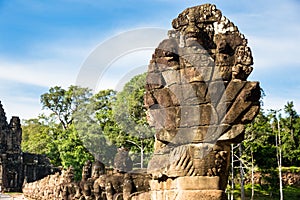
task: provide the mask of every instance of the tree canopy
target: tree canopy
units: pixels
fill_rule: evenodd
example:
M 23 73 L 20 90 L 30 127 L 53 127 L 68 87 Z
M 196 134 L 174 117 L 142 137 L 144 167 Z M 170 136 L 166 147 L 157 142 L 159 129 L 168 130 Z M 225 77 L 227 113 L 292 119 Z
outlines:
M 23 126 L 23 138 L 22 147 L 23 151 L 33 153 L 46 154 L 55 166 L 62 166 L 66 168 L 72 165 L 75 169 L 77 178 L 80 178 L 80 172 L 83 165 L 87 160 L 99 160 L 107 166 L 112 166 L 114 157 L 119 147 L 126 147 L 130 152 L 132 157 L 136 159 L 143 167 L 143 162 L 144 154 L 151 152 L 154 140 L 153 133 L 150 132 L 146 121 L 145 110 L 143 106 L 143 100 L 145 80 L 145 74 L 135 77 L 126 84 L 122 92 L 117 92 L 113 90 L 102 90 L 93 95 L 88 88 L 82 88 L 78 86 L 71 86 L 67 89 L 57 86 L 50 88 L 48 92 L 41 95 L 41 103 L 43 108 L 51 111 L 50 115 L 41 115 L 33 119 L 25 120 Z M 135 154 L 143 153 L 139 160 Z

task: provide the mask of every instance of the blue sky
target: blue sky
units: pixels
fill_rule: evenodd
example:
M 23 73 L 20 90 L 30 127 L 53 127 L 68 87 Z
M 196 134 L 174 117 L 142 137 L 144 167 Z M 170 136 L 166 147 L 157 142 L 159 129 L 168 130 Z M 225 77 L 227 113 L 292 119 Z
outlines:
M 40 95 L 48 91 L 49 87 L 58 85 L 65 87 L 75 83 L 83 64 L 96 47 L 118 34 L 138 28 L 155 27 L 166 29 L 170 29 L 172 20 L 182 11 L 186 8 L 208 2 L 216 4 L 225 16 L 231 20 L 248 39 L 254 58 L 254 70 L 249 79 L 259 81 L 266 94 L 264 101 L 266 109 L 272 108 L 277 109 L 282 108 L 287 101 L 293 101 L 300 114 L 300 66 L 300 2 L 296 0 L 254 0 L 250 1 L 230 0 L 199 1 L 165 0 L 120 0 L 116 1 L 100 0 L 0 0 L 0 98 L 8 117 L 16 115 L 23 119 L 35 117 L 41 112 Z M 152 50 L 148 50 L 125 56 L 114 63 L 115 68 L 108 69 L 105 83 L 100 83 L 100 89 L 107 88 L 116 88 L 116 81 L 121 81 L 119 77 L 111 79 L 121 66 L 129 71 L 124 76 L 134 69 L 128 67 L 146 66 L 150 59 Z

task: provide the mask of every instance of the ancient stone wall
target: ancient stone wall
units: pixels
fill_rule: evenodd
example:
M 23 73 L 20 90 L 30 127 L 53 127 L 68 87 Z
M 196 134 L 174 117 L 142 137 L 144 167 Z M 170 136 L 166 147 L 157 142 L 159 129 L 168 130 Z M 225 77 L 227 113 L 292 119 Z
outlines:
M 299 187 L 300 185 L 300 172 L 294 172 L 289 171 L 285 172 L 282 172 L 282 177 L 283 185 L 286 186 L 290 186 Z M 254 183 L 254 184 L 263 185 L 270 185 L 268 178 L 270 179 L 271 175 L 270 174 L 266 174 L 259 172 L 255 172 L 253 177 Z M 251 175 L 247 175 L 249 176 L 246 176 L 244 181 L 246 185 L 247 184 L 251 184 L 252 182 Z
M 148 123 L 156 129 L 155 153 L 148 167 L 148 173 L 152 173 L 153 179 L 150 183 L 151 187 L 151 198 L 156 200 L 171 199 L 226 199 L 225 190 L 227 183 L 230 149 L 230 143 L 243 141 L 244 125 L 252 121 L 259 111 L 260 88 L 258 82 L 251 82 L 246 80 L 252 71 L 253 60 L 251 51 L 244 36 L 233 23 L 228 20 L 215 5 L 206 4 L 185 9 L 172 23 L 174 29 L 169 31 L 169 38 L 161 42 L 155 51 L 150 62 L 148 70 L 145 100 L 145 105 L 148 109 Z
M 21 148 L 22 132 L 21 125 L 19 117 L 12 117 L 8 125 L 6 117 L 1 101 L 0 104 L 0 185 L 2 190 L 11 192 L 16 191 L 21 192 L 24 180 L 29 181 L 35 181 L 40 179 L 44 177 L 53 172 L 53 168 L 51 166 L 49 160 L 43 155 L 39 155 L 27 153 L 22 153 Z
M 45 178 L 35 182 L 24 184 L 23 193 L 26 198 L 38 200 L 47 199 L 53 199 L 74 200 L 78 199 L 83 200 L 109 200 L 122 199 L 127 200 L 132 199 L 142 193 L 148 192 L 150 188 L 149 183 L 151 179 L 149 175 L 147 175 L 145 171 L 133 171 L 126 173 L 115 169 L 112 174 L 106 173 L 105 167 L 101 162 L 97 161 L 93 163 L 87 161 L 82 170 L 82 181 L 74 181 L 74 172 L 72 166 L 67 170 L 63 170 L 62 173 L 57 173 L 53 175 L 50 175 Z

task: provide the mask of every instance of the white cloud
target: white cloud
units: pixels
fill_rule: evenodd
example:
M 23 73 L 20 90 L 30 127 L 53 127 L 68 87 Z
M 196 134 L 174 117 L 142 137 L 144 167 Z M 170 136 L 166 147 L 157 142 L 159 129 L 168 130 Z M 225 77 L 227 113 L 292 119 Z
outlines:
M 154 48 L 152 49 L 147 49 L 143 50 L 143 49 L 127 54 L 119 58 L 112 63 L 107 68 L 99 78 L 97 83 L 96 92 L 97 90 L 110 88 L 111 89 L 118 90 L 116 91 L 122 90 L 123 86 L 133 77 L 138 74 L 139 74 L 143 73 L 147 71 L 149 62 L 151 58 L 152 53 L 154 52 Z
M 300 16 L 299 9 L 299 3 L 290 0 L 284 1 L 277 0 L 273 1 L 268 0 L 264 1 L 251 2 L 245 12 L 230 12 L 228 17 L 239 29 L 246 37 L 253 52 L 254 60 L 254 67 L 261 68 L 284 67 L 288 67 L 298 65 L 300 64 L 300 60 L 298 58 L 300 54 L 300 25 L 299 20 Z
M 38 98 L 18 97 L 3 96 L 1 100 L 5 113 L 6 111 L 6 116 L 8 121 L 10 120 L 12 116 L 19 116 L 21 120 L 23 119 L 27 119 L 36 117 L 41 113 L 42 113 L 40 104 Z
M 36 117 L 42 112 L 40 101 L 40 92 L 44 90 L 39 87 L 47 88 L 58 85 L 66 88 L 70 85 L 75 83 L 82 64 L 98 43 L 91 40 L 83 45 L 83 39 L 76 42 L 69 40 L 64 41 L 60 39 L 55 42 L 49 42 L 39 46 L 34 44 L 30 48 L 28 53 L 35 56 L 12 60 L 6 57 L 0 57 L 0 79 L 1 83 L 8 83 L 6 87 L 4 84 L 1 88 L 1 99 L 9 120 L 13 116 L 20 116 L 21 119 L 26 119 Z M 145 53 L 143 50 L 137 54 L 130 54 L 129 57 L 125 55 L 120 55 L 111 62 L 109 68 L 103 76 L 101 84 L 101 89 L 111 88 L 115 89 L 116 85 L 121 81 L 123 77 L 135 68 L 141 65 L 147 65 L 152 52 Z M 97 55 L 96 59 L 93 64 L 97 66 L 101 65 L 103 55 Z M 127 45 L 125 43 L 117 45 Z
M 127 31 L 113 36 L 99 45 L 87 58 L 84 62 L 80 70 L 77 82 L 79 85 L 93 89 L 97 88 L 101 84 L 99 88 L 110 87 L 117 84 L 115 82 L 119 80 L 134 69 L 148 64 L 152 54 L 159 43 L 161 41 L 167 37 L 167 30 L 156 28 L 141 28 Z M 110 78 L 112 80 L 109 85 L 103 84 L 99 83 L 103 78 L 106 79 L 106 84 Z
M 57 86 L 67 87 L 72 84 L 74 84 L 78 71 L 75 66 L 71 71 L 71 67 L 66 62 L 50 60 L 35 60 L 22 62 L 0 59 L 0 79 L 1 83 L 9 83 L 6 85 L 1 85 L 1 100 L 7 115 L 8 120 L 10 120 L 11 116 L 18 116 L 22 119 L 27 119 L 36 117 L 42 112 L 41 108 L 40 99 L 41 92 L 43 87 L 47 88 L 59 85 Z
M 294 97 L 288 95 L 280 97 L 282 96 L 269 95 L 264 98 L 264 104 L 263 108 L 264 110 L 268 110 L 272 109 L 275 110 L 279 110 L 281 109 L 283 111 L 285 105 L 289 102 L 293 101 L 294 103 L 295 108 L 298 114 L 299 112 L 300 114 L 300 105 L 299 96 L 297 97 L 294 96 Z
M 294 67 L 300 65 L 300 59 L 298 59 L 300 52 L 300 30 L 298 35 L 295 37 L 291 37 L 287 36 L 271 38 L 263 37 L 251 37 L 251 44 L 254 58 L 255 66 L 257 66 L 260 68 L 288 67 Z
M 68 65 L 62 62 L 53 61 L 49 60 L 44 60 L 34 61 L 26 63 L 20 63 L 12 61 L 2 60 L 0 58 L 0 72 L 1 70 L 0 77 L 1 79 L 15 81 L 34 85 L 43 86 L 47 87 L 56 85 L 67 86 L 74 83 L 76 72 L 75 70 L 68 70 Z

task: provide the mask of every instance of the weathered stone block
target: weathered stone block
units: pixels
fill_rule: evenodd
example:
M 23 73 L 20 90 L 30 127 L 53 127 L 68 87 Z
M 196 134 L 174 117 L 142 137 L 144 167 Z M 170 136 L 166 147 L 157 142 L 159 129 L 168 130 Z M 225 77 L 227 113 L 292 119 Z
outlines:
M 149 182 L 152 191 L 158 190 L 171 190 L 175 189 L 180 190 L 218 190 L 219 188 L 219 184 L 220 178 L 218 177 L 197 176 L 194 177 L 186 176 L 183 177 L 178 177 L 176 180 L 168 179 L 165 181 L 152 180 Z
M 205 124 L 200 124 L 200 120 L 202 120 L 203 123 L 209 123 L 209 118 L 208 120 L 206 116 L 205 115 L 205 119 L 201 119 L 200 115 L 201 109 L 200 111 L 200 106 L 183 106 L 185 107 L 180 107 L 181 111 L 180 122 L 180 127 L 190 127 L 202 125 L 207 125 Z M 211 111 L 210 112 L 211 114 Z
M 197 105 L 207 103 L 208 101 L 206 98 L 207 84 L 204 82 L 199 82 L 195 83 L 178 85 L 173 85 L 169 87 L 170 91 L 175 95 L 180 105 L 184 106 L 185 105 Z
M 216 108 L 216 112 L 218 116 L 219 120 L 218 124 L 222 124 L 224 122 L 224 118 L 226 114 L 231 107 L 233 103 L 234 102 L 225 102 L 225 98 L 224 100 L 223 97 L 222 97 Z
M 159 153 L 155 153 L 153 157 L 149 162 L 148 165 L 147 172 L 157 179 L 158 178 L 162 176 L 162 173 L 165 167 L 166 168 L 170 163 L 170 158 L 169 154 L 165 153 L 165 154 L 158 152 Z
M 208 68 L 214 66 L 214 64 L 213 60 L 207 53 L 205 54 L 199 54 L 198 55 L 197 50 L 194 51 L 197 52 L 193 54 L 181 55 L 182 58 L 192 66 L 196 68 Z
M 218 103 L 225 92 L 227 83 L 223 81 L 216 81 L 209 83 L 207 94 L 207 96 L 206 98 L 210 99 L 210 102 L 214 103 L 212 104 L 216 104 Z
M 200 125 L 214 125 L 218 123 L 218 116 L 213 106 L 209 104 L 204 104 L 206 105 L 200 105 Z
M 179 109 L 181 109 L 180 123 L 180 127 L 190 127 L 197 126 L 214 125 L 218 123 L 218 116 L 214 109 L 212 105 L 208 104 L 202 104 L 204 105 L 194 106 L 183 106 Z
M 177 41 L 174 38 L 171 38 L 163 40 L 155 50 L 155 55 L 158 57 L 176 57 L 177 54 L 178 56 L 178 45 Z
M 156 61 L 158 65 L 157 65 L 159 70 L 162 71 L 168 69 L 168 60 L 169 62 L 168 58 L 164 57 L 158 57 L 160 58 L 156 58 Z
M 148 91 L 147 91 L 144 96 L 144 104 L 146 108 L 148 108 L 156 104 L 156 101 L 153 95 L 154 94 L 152 94 Z
M 190 177 L 184 176 L 186 177 L 180 177 L 173 181 L 176 183 L 176 188 L 179 190 L 217 190 L 219 189 L 219 185 L 220 177 L 214 177 L 200 176 Z
M 209 126 L 206 134 L 204 138 L 204 142 L 209 143 L 213 143 L 217 141 L 219 137 L 221 137 L 224 133 L 225 132 L 229 129 L 230 129 L 231 126 L 226 124 L 219 124 L 221 125 Z
M 165 81 L 167 87 L 168 86 L 175 84 L 181 84 L 181 75 L 179 70 L 166 70 L 168 71 L 164 71 L 163 70 L 162 75 Z
M 170 107 L 179 105 L 179 100 L 176 98 L 178 98 L 170 89 L 165 87 L 159 90 L 155 90 L 153 95 L 159 105 L 163 107 Z
M 177 125 L 178 126 L 180 118 L 177 116 L 180 116 L 180 109 L 179 109 L 175 107 L 168 107 L 170 108 L 165 108 L 149 110 L 149 114 L 151 117 L 151 118 L 155 119 L 153 123 L 154 123 L 155 129 L 164 129 L 169 130 L 176 129 Z
M 220 190 L 182 190 L 184 191 L 179 190 L 177 191 L 175 191 L 176 196 L 174 196 L 176 200 L 188 200 L 186 199 L 193 200 L 191 199 L 200 200 L 227 200 L 227 197 L 224 191 Z M 174 192 L 171 192 L 171 196 L 173 193 Z M 161 199 L 157 199 L 155 200 L 159 200 Z M 168 192 L 167 195 L 169 195 Z M 167 197 L 166 200 L 168 199 Z
M 209 82 L 211 78 L 213 68 L 211 67 L 189 67 L 180 70 L 181 75 L 182 83 L 202 82 Z
M 132 200 L 151 200 L 151 192 L 139 192 L 132 194 L 129 199 Z
M 224 94 L 225 96 L 224 98 L 226 102 L 233 102 L 243 87 L 245 86 L 246 82 L 247 81 L 233 80 L 232 81 L 231 80 L 226 88 L 226 90 Z
M 243 124 L 250 123 L 252 120 L 253 122 L 253 120 L 259 112 L 260 108 L 260 106 L 258 105 L 252 105 L 250 109 L 245 113 L 241 121 Z
M 148 72 L 157 72 L 158 71 L 157 64 L 157 63 L 152 60 L 151 60 L 149 65 L 148 66 Z
M 229 124 L 239 123 L 236 121 L 241 118 L 241 117 L 249 108 L 252 104 L 253 101 L 257 103 L 260 97 L 260 91 L 259 84 L 256 82 L 247 82 L 247 83 L 244 88 L 243 88 L 228 112 L 225 117 L 224 122 L 224 123 Z
M 170 142 L 175 144 L 177 140 L 178 143 L 178 139 L 176 139 L 179 135 L 177 133 L 178 131 L 177 130 L 173 130 L 159 129 L 161 130 L 157 130 L 156 135 L 156 139 L 160 141 L 166 142 Z
M 207 57 L 209 57 L 207 50 L 204 48 L 199 44 L 199 45 L 191 47 L 187 46 L 182 48 L 179 48 L 178 51 L 179 55 L 185 55 L 194 54 L 198 54 L 199 56 L 204 55 Z
M 195 126 L 197 127 L 193 127 L 179 128 L 175 130 L 169 130 L 162 129 L 158 131 L 157 132 L 156 136 L 157 140 L 163 141 L 178 145 L 179 144 L 186 144 L 198 142 L 203 142 L 203 141 L 208 139 L 208 135 L 212 135 L 219 129 L 215 126 Z
M 176 136 L 173 140 L 175 144 L 188 144 L 194 142 L 201 142 L 203 141 L 206 134 L 207 134 L 208 129 L 207 125 L 206 127 L 198 126 L 200 127 L 195 127 L 179 128 Z
M 240 135 L 244 133 L 245 129 L 244 125 L 242 124 L 237 124 L 239 125 L 234 125 L 218 139 L 219 141 L 226 140 L 233 140 L 239 136 Z
M 219 177 L 204 177 L 202 176 L 192 177 L 180 177 L 174 180 L 170 179 L 161 182 L 156 180 L 150 181 L 151 192 L 151 200 L 165 200 L 169 199 L 184 200 L 188 199 L 215 200 L 226 200 L 224 191 L 219 189 Z
M 146 87 L 149 89 L 154 89 L 163 87 L 165 84 L 164 80 L 161 74 L 162 73 L 157 73 L 151 72 L 153 73 L 148 73 L 147 76 L 146 80 L 147 84 Z
M 163 71 L 169 70 L 171 69 L 175 70 L 180 68 L 180 66 L 178 62 L 178 61 L 173 60 L 173 58 L 171 57 L 164 57 L 155 59 L 156 60 L 156 64 L 157 70 L 162 72 Z

